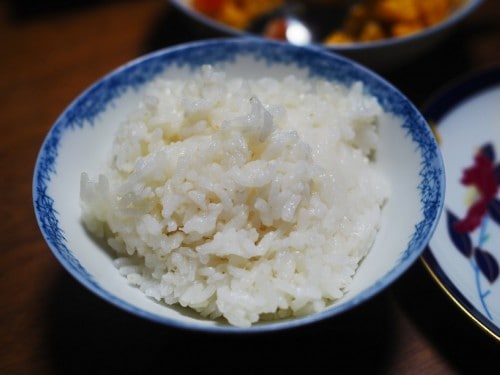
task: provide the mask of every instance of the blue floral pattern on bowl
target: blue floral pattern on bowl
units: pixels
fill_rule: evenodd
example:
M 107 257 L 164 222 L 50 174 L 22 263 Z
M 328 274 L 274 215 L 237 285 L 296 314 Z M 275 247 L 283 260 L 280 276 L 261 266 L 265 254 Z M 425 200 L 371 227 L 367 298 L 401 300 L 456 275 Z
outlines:
M 371 71 L 347 59 L 316 48 L 301 48 L 282 43 L 249 38 L 240 40 L 222 39 L 190 43 L 155 52 L 137 59 L 115 70 L 91 86 L 72 102 L 57 120 L 49 132 L 41 148 L 35 167 L 33 182 L 33 200 L 39 227 L 52 252 L 69 273 L 89 289 L 106 300 L 125 310 L 158 322 L 192 328 L 194 324 L 205 330 L 241 332 L 246 329 L 219 325 L 213 322 L 200 322 L 181 309 L 165 313 L 165 307 L 144 299 L 118 284 L 125 283 L 111 271 L 103 272 L 103 267 L 108 269 L 109 257 L 83 232 L 79 217 L 79 174 L 101 150 L 97 143 L 106 141 L 109 119 L 120 115 L 127 100 L 140 92 L 143 86 L 161 74 L 182 75 L 205 64 L 213 64 L 231 70 L 237 68 L 237 74 L 259 76 L 268 71 L 278 75 L 286 73 L 340 81 L 346 84 L 361 80 L 369 92 L 379 98 L 383 107 L 402 119 L 400 127 L 386 131 L 398 140 L 396 145 L 415 167 L 409 183 L 415 198 L 412 202 L 415 221 L 408 222 L 407 231 L 400 235 L 402 244 L 395 247 L 393 264 L 387 269 L 382 269 L 374 282 L 347 301 L 315 315 L 268 325 L 252 327 L 252 331 L 281 329 L 312 322 L 343 312 L 376 294 L 388 286 L 418 259 L 433 233 L 444 203 L 444 173 L 440 150 L 425 120 L 411 103 L 393 86 Z M 394 168 L 405 170 L 408 166 L 398 163 Z M 393 139 L 384 141 L 392 147 Z M 408 199 L 406 195 L 399 198 L 402 202 Z M 396 203 L 393 210 L 401 210 Z M 386 153 L 386 160 L 393 157 Z M 178 314 L 186 315 L 180 320 Z M 386 228 L 388 234 L 392 229 Z

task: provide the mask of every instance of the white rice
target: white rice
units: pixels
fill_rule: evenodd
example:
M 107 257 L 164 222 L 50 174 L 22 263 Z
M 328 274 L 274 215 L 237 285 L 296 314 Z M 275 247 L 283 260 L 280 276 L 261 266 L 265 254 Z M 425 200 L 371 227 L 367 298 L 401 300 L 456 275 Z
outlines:
M 190 307 L 209 319 L 224 318 L 233 326 L 247 327 L 259 321 L 305 315 L 320 311 L 344 295 L 360 263 L 371 248 L 381 222 L 381 211 L 390 194 L 389 182 L 375 169 L 373 161 L 378 146 L 378 128 L 386 115 L 376 99 L 363 93 L 363 85 L 359 81 L 350 87 L 325 81 L 305 81 L 291 75 L 281 80 L 266 77 L 252 80 L 231 78 L 209 66 L 203 66 L 190 81 L 158 79 L 151 83 L 137 108 L 120 126 L 113 143 L 110 157 L 97 177 L 90 177 L 85 171 L 81 176 L 81 204 L 84 223 L 91 232 L 106 239 L 117 255 L 116 266 L 124 277 L 148 296 L 162 302 Z

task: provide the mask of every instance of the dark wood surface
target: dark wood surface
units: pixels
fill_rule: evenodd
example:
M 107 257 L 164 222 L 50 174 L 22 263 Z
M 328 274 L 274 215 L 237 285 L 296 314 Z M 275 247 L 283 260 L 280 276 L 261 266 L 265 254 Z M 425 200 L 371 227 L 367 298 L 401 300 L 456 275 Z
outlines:
M 211 373 L 284 373 L 302 368 L 309 369 L 307 373 L 428 374 L 487 374 L 500 369 L 500 344 L 477 327 L 439 288 L 419 261 L 399 280 L 388 289 L 353 311 L 318 325 L 285 333 L 244 336 L 220 336 L 180 331 L 142 320 L 105 303 L 77 283 L 56 260 L 42 238 L 35 219 L 32 203 L 32 174 L 37 154 L 43 140 L 56 118 L 79 93 L 109 71 L 137 56 L 170 45 L 207 36 L 192 28 L 185 30 L 188 23 L 163 0 L 115 1 L 0 1 L 0 117 L 2 133 L 0 140 L 1 196 L 0 297 L 0 374 L 88 374 L 149 373 L 183 374 L 207 370 Z M 489 0 L 447 40 L 432 51 L 407 65 L 383 74 L 420 107 L 435 91 L 452 80 L 476 70 L 500 63 L 500 1 Z

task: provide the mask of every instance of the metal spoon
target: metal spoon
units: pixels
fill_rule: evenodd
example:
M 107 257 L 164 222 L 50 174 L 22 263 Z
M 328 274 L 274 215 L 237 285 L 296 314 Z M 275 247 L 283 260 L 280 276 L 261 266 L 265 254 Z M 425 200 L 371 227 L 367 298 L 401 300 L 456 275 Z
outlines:
M 271 38 L 286 40 L 292 44 L 301 45 L 305 45 L 313 43 L 321 43 L 329 33 L 341 27 L 351 7 L 361 0 L 285 0 L 283 4 L 274 10 L 260 16 L 253 21 L 247 29 L 248 32 Z

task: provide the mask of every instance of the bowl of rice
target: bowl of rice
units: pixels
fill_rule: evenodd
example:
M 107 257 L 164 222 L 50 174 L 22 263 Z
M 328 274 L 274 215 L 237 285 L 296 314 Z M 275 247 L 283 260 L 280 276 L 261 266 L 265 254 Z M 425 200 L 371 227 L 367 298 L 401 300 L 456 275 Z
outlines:
M 302 45 L 312 43 L 355 60 L 378 71 L 387 71 L 411 62 L 435 48 L 442 42 L 468 17 L 482 4 L 485 0 L 364 0 L 353 2 L 343 21 L 336 27 L 332 19 L 331 31 L 328 24 L 331 18 L 336 19 L 335 15 L 327 16 L 336 2 L 329 0 L 316 0 L 291 2 L 291 9 L 297 8 L 299 19 L 304 9 L 306 17 L 313 26 L 321 25 L 322 31 L 316 40 L 311 41 L 293 21 L 284 21 L 278 17 L 260 32 L 253 31 L 251 26 L 257 19 L 270 15 L 285 4 L 285 0 L 172 0 L 168 2 L 192 23 L 191 29 L 197 30 L 200 35 L 240 36 L 256 36 L 273 39 L 283 39 L 295 44 Z
M 58 117 L 41 145 L 33 175 L 33 198 L 35 214 L 43 237 L 57 260 L 84 287 L 111 304 L 138 317 L 182 329 L 236 333 L 273 331 L 311 324 L 347 312 L 386 289 L 417 260 L 430 239 L 442 210 L 444 191 L 444 167 L 433 132 L 417 109 L 399 90 L 372 71 L 344 57 L 315 48 L 257 39 L 216 39 L 179 45 L 144 55 L 112 71 L 83 92 Z

